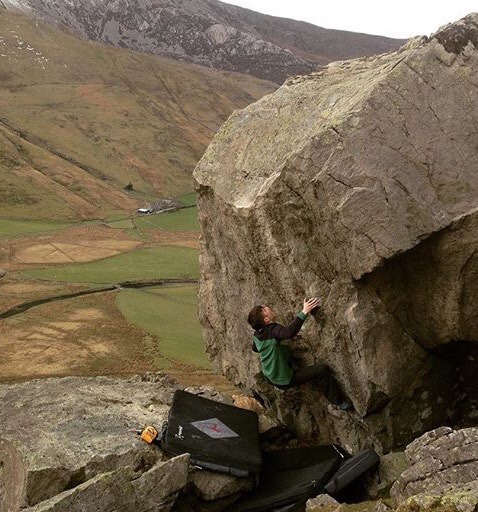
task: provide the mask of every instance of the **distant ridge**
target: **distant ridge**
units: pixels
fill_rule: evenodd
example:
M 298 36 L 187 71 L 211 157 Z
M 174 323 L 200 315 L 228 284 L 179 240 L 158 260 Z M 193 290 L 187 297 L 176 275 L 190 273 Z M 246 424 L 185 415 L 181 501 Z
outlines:
M 290 75 L 307 74 L 322 65 L 332 61 L 382 53 L 397 49 L 406 41 L 378 36 L 321 28 L 308 23 L 270 16 L 215 0 L 95 0 L 69 0 L 0 0 L 8 7 L 31 13 L 49 22 L 59 23 L 82 37 L 136 50 L 193 62 L 223 70 L 237 71 L 280 83 Z

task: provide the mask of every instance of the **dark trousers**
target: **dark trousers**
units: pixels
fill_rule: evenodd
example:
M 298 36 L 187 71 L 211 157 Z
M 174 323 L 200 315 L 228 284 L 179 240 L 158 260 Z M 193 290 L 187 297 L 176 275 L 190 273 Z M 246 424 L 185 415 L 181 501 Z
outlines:
M 330 367 L 322 363 L 319 363 L 314 365 L 308 366 L 295 370 L 294 371 L 291 382 L 287 386 L 274 385 L 281 389 L 288 389 L 292 387 L 298 386 L 307 382 L 313 381 L 318 384 L 320 389 L 330 403 L 337 405 L 341 404 L 344 400 L 344 394 L 341 389 L 339 384 L 333 375 Z

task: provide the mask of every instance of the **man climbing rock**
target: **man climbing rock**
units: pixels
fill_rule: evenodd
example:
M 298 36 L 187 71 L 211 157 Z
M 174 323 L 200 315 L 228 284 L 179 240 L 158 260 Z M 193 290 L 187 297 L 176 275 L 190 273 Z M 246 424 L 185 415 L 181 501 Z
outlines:
M 248 323 L 254 329 L 253 344 L 253 351 L 260 353 L 262 372 L 265 377 L 275 386 L 282 389 L 287 389 L 313 380 L 318 383 L 321 390 L 330 403 L 343 410 L 350 410 L 352 406 L 351 402 L 345 398 L 343 393 L 331 370 L 327 365 L 320 363 L 294 370 L 291 365 L 289 346 L 283 345 L 281 341 L 293 338 L 300 330 L 309 313 L 320 305 L 320 299 L 316 298 L 304 299 L 302 309 L 291 323 L 286 326 L 276 323 L 276 314 L 268 305 L 260 305 L 253 307 L 248 316 Z

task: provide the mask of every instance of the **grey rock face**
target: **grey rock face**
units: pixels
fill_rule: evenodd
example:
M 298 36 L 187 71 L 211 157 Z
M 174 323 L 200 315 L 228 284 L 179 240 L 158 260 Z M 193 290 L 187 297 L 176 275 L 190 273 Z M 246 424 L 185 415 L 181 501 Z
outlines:
M 385 492 L 390 489 L 392 485 L 408 467 L 408 466 L 404 452 L 391 452 L 381 456 L 378 469 L 379 469 L 377 488 L 377 492 Z
M 286 77 L 310 72 L 318 65 L 345 56 L 349 57 L 381 53 L 398 47 L 403 41 L 380 37 L 322 29 L 305 23 L 271 17 L 213 0 L 90 0 L 86 2 L 82 0 L 4 0 L 7 7 L 19 9 L 39 16 L 49 21 L 62 24 L 84 37 L 139 51 L 168 56 L 222 69 L 242 72 L 281 83 Z
M 187 483 L 189 455 L 185 454 L 164 462 L 157 461 L 152 468 L 145 471 L 140 475 L 131 467 L 121 467 L 113 471 L 100 474 L 81 484 L 33 507 L 22 509 L 28 512 L 82 512 L 86 510 L 94 510 L 103 512 L 112 511 L 119 512 L 142 511 L 169 512 L 174 504 L 176 495 Z
M 253 377 L 259 370 L 258 356 L 250 350 L 251 332 L 245 321 L 252 305 L 269 303 L 283 323 L 290 321 L 306 296 L 320 295 L 324 303 L 320 311 L 307 321 L 295 346 L 302 364 L 323 360 L 331 366 L 356 407 L 357 415 L 348 415 L 341 428 L 336 421 L 318 423 L 327 414 L 324 401 L 299 389 L 296 404 L 287 397 L 291 392 L 270 391 L 271 403 L 288 423 L 298 425 L 301 415 L 309 420 L 308 434 L 318 434 L 322 440 L 344 440 L 356 450 L 371 441 L 385 451 L 408 442 L 419 434 L 447 423 L 473 424 L 478 414 L 477 378 L 478 328 L 475 318 L 478 305 L 478 189 L 477 170 L 478 73 L 478 15 L 473 14 L 430 37 L 414 40 L 398 52 L 373 58 L 331 64 L 322 72 L 288 81 L 275 93 L 232 115 L 212 142 L 195 170 L 202 228 L 201 255 L 200 315 L 210 358 L 232 381 L 262 390 Z
M 210 501 L 216 500 L 236 494 L 241 491 L 249 491 L 253 489 L 254 481 L 242 478 L 238 478 L 228 475 L 221 474 L 205 470 L 197 469 L 192 474 L 191 479 L 195 490 L 203 500 Z
M 426 434 L 412 442 L 407 448 L 405 452 L 409 466 L 400 476 L 397 482 L 393 485 L 391 494 L 399 502 L 411 496 L 424 493 L 442 495 L 452 490 L 456 491 L 459 486 L 468 485 L 473 482 L 478 493 L 478 428 L 474 427 L 460 430 L 454 430 L 450 428 L 441 428 Z
M 413 496 L 397 507 L 396 512 L 435 512 L 439 511 L 450 512 L 475 512 L 478 504 L 478 487 L 476 481 L 469 484 L 451 486 L 450 490 L 444 494 L 430 493 L 426 493 Z
M 318 509 L 325 507 L 334 507 L 338 509 L 340 505 L 334 498 L 326 494 L 322 494 L 314 498 L 309 499 L 306 503 L 306 512 L 311 512 Z
M 160 449 L 143 443 L 131 430 L 150 424 L 160 427 L 167 414 L 172 388 L 164 386 L 164 382 L 149 382 L 104 378 L 72 378 L 39 380 L 21 384 L 0 386 L 0 469 L 0 512 L 13 512 L 24 508 L 38 511 L 122 510 L 151 511 L 151 504 L 155 499 L 157 505 L 164 503 L 166 508 L 174 495 L 187 481 L 187 459 L 179 458 L 163 463 Z M 160 479 L 162 483 L 161 489 L 154 489 Z

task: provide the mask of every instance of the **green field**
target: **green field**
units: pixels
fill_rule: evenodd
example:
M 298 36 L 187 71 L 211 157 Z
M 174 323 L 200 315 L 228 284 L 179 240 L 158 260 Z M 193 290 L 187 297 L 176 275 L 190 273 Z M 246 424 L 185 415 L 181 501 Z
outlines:
M 116 300 L 116 304 L 127 320 L 153 336 L 157 341 L 160 354 L 155 362 L 159 368 L 168 368 L 170 360 L 180 361 L 201 368 L 211 368 L 206 356 L 199 321 L 197 315 L 197 286 L 183 286 L 157 287 L 139 290 L 122 290 Z
M 133 222 L 132 220 L 128 218 L 129 219 L 125 219 L 114 221 L 109 222 L 108 221 L 107 226 L 114 229 L 133 229 L 134 227 Z
M 135 218 L 134 222 L 137 228 L 142 230 L 151 229 L 164 229 L 170 231 L 189 231 L 198 232 L 199 230 L 198 212 L 196 207 L 191 207 L 172 212 L 168 212 L 157 214 L 143 216 Z
M 142 280 L 160 278 L 189 278 L 198 279 L 199 273 L 198 252 L 193 249 L 178 247 L 162 246 L 158 247 L 140 249 L 117 256 L 87 263 L 52 267 L 34 270 L 26 270 L 21 273 L 36 279 L 62 281 L 77 283 L 112 284 L 132 280 Z
M 185 194 L 179 197 L 180 202 L 185 206 L 195 206 L 197 203 L 197 197 L 195 192 L 190 192 L 192 193 Z
M 34 233 L 41 233 L 61 230 L 71 226 L 72 222 L 59 222 L 35 220 L 22 220 L 0 219 L 0 237 L 9 237 L 19 235 Z

